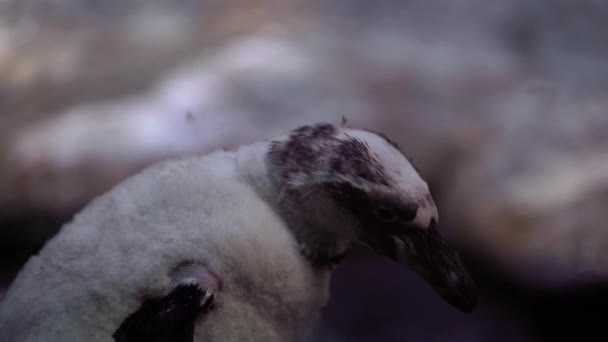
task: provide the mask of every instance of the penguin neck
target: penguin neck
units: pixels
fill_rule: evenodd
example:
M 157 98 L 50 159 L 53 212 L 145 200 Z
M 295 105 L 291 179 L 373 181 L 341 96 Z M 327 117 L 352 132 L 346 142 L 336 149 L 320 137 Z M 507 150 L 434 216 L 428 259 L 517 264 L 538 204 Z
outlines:
M 346 230 L 339 230 L 340 218 L 331 209 L 332 204 L 320 204 L 329 199 L 320 198 L 317 193 L 313 192 L 296 200 L 293 195 L 287 192 L 273 177 L 267 158 L 270 146 L 269 142 L 260 142 L 240 147 L 237 151 L 236 156 L 237 172 L 242 180 L 252 186 L 261 198 L 273 208 L 283 220 L 297 241 L 300 252 L 315 268 L 332 268 L 339 263 L 354 239 Z M 337 224 L 327 224 L 333 221 Z

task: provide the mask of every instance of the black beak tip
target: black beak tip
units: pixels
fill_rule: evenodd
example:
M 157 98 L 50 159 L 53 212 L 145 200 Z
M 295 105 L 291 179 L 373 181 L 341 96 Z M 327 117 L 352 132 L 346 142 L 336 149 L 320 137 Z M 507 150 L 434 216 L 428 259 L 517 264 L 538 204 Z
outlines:
M 472 286 L 468 286 L 449 292 L 443 296 L 446 301 L 454 307 L 465 313 L 470 313 L 477 307 L 477 303 L 478 299 L 476 289 Z

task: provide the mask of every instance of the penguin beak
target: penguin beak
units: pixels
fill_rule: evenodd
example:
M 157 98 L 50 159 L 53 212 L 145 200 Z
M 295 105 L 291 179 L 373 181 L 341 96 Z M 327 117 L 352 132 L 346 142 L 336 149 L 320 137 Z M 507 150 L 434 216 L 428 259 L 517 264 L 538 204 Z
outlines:
M 377 253 L 388 256 L 411 269 L 425 279 L 443 299 L 456 308 L 464 312 L 471 312 L 476 305 L 477 299 L 476 288 L 474 283 L 464 266 L 457 252 L 449 246 L 446 240 L 437 228 L 434 219 L 428 228 L 424 229 L 411 228 L 394 231 L 389 240 L 383 239 L 382 243 L 376 243 L 380 240 L 375 240 L 376 244 L 370 243 Z

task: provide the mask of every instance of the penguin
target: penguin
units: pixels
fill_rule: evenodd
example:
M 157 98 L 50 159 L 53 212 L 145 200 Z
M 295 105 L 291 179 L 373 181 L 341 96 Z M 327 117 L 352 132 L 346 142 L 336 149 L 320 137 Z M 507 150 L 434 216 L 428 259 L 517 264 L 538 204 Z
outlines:
M 331 274 L 352 246 L 359 243 L 419 274 L 446 301 L 464 312 L 470 312 L 476 305 L 475 286 L 455 249 L 450 246 L 440 229 L 438 211 L 428 186 L 397 144 L 383 134 L 324 123 L 299 127 L 282 136 L 226 150 L 160 162 L 125 180 L 91 202 L 68 223 L 22 268 L 0 304 L 0 341 L 108 341 L 123 342 L 144 341 L 205 342 L 230 341 L 302 341 L 312 332 L 329 298 Z

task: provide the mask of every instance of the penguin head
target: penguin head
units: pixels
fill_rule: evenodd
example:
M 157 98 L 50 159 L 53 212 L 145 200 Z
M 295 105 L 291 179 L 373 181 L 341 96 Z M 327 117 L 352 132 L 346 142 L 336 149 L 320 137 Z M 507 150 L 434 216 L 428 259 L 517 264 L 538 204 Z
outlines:
M 442 234 L 439 225 L 438 211 L 427 184 L 398 146 L 384 135 L 364 130 L 341 128 L 328 124 L 318 124 L 299 128 L 291 132 L 286 138 L 272 141 L 268 155 L 269 170 L 277 190 L 278 201 L 290 207 L 285 210 L 287 217 L 299 217 L 299 237 L 311 242 L 318 250 L 331 245 L 331 240 L 353 242 L 357 240 L 370 247 L 377 253 L 390 258 L 404 265 L 421 276 L 448 302 L 463 311 L 470 312 L 476 304 L 475 287 L 458 254 L 449 244 Z

